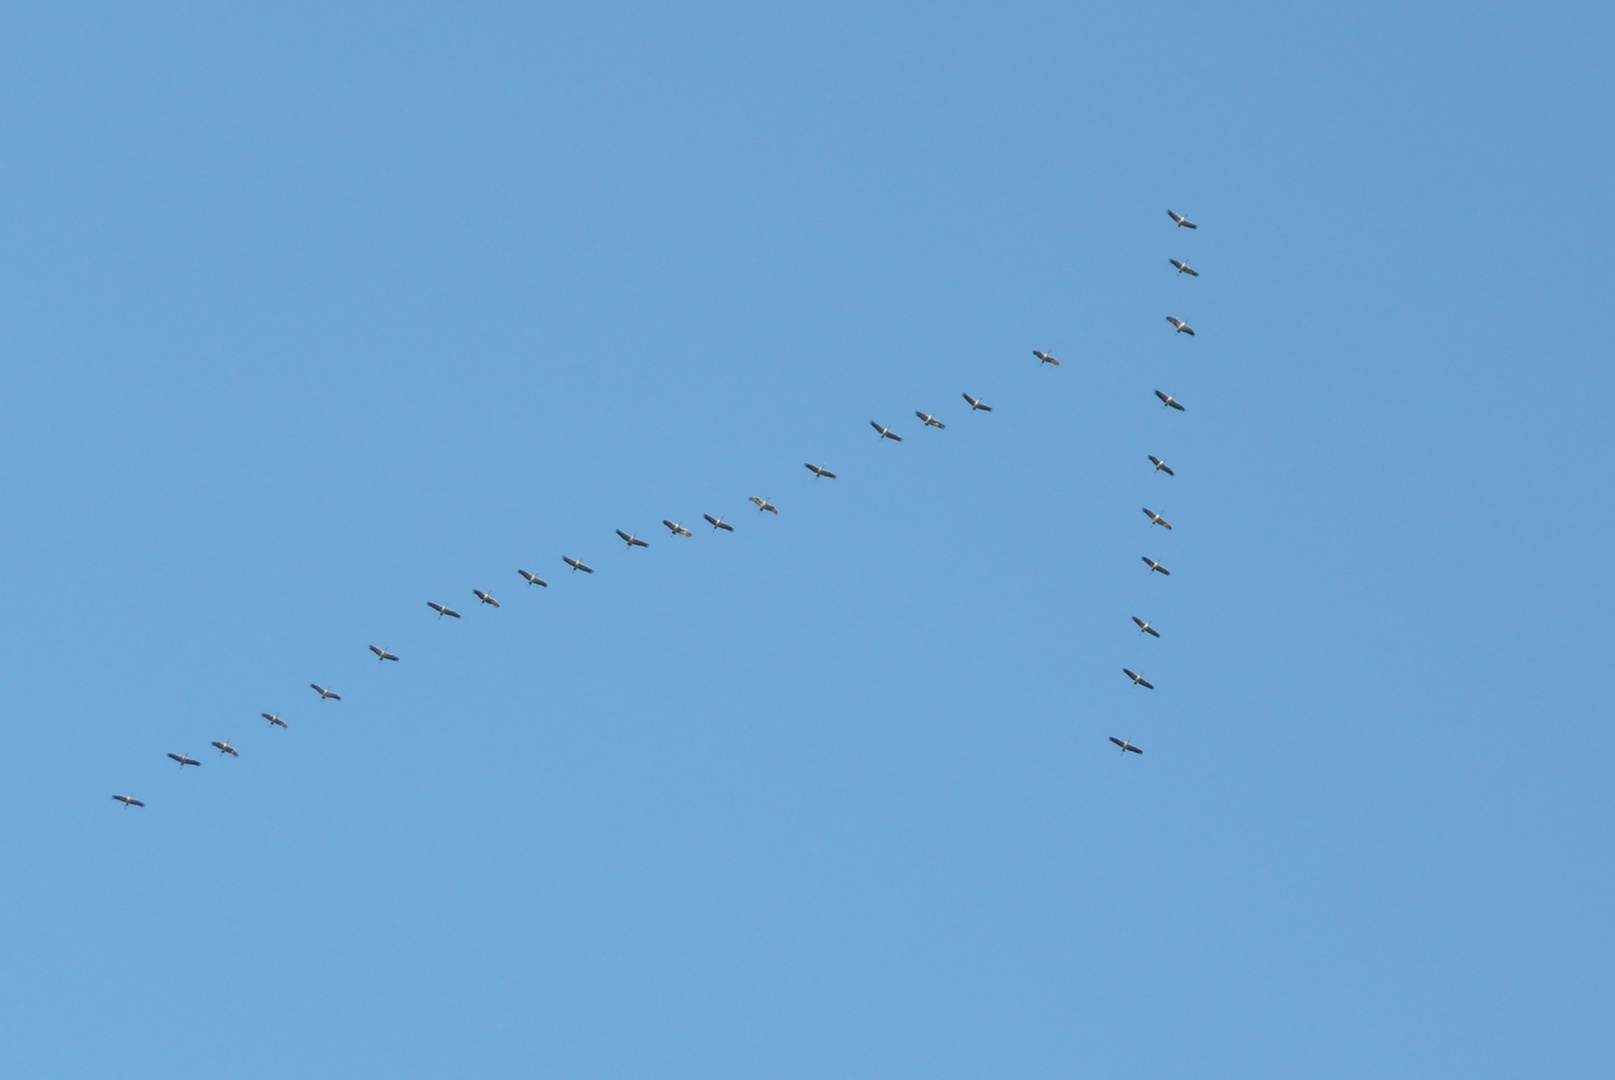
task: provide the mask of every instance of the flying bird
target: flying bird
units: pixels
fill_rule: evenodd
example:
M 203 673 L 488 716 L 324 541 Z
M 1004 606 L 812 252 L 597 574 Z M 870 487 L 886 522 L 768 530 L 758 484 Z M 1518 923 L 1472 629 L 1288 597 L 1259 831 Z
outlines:
M 1199 276 L 1199 273 L 1187 264 L 1181 261 L 1174 259 L 1169 259 L 1170 264 L 1176 268 L 1179 274 L 1187 274 L 1191 276 Z
M 239 757 L 239 753 L 236 749 L 226 742 L 220 741 L 214 741 L 210 744 L 218 749 L 222 755 L 227 754 L 234 757 Z
M 201 763 L 199 761 L 182 754 L 168 753 L 167 757 L 177 762 L 182 770 L 184 766 L 190 765 L 199 767 Z
M 1136 615 L 1131 618 L 1139 628 L 1141 633 L 1146 633 L 1157 638 L 1161 637 L 1160 633 L 1149 623 L 1140 619 Z
M 1168 208 L 1167 213 L 1172 218 L 1178 227 L 1182 228 L 1197 229 L 1197 225 L 1189 220 L 1185 217 L 1176 213 Z
M 1178 334 L 1186 334 L 1190 336 L 1195 336 L 1195 332 L 1187 323 L 1182 320 L 1172 316 L 1167 316 L 1165 320 L 1172 324 Z
M 460 614 L 447 606 L 433 602 L 427 602 L 427 606 L 437 612 L 440 618 L 446 616 L 453 617 L 457 619 L 461 618 Z
M 385 661 L 399 661 L 398 657 L 385 648 L 379 648 L 371 644 L 368 649 L 378 657 L 378 663 Z
M 1124 668 L 1123 671 L 1132 681 L 1134 685 L 1153 690 L 1155 686 L 1130 669 Z
M 1046 352 L 1038 350 L 1033 350 L 1032 355 L 1040 360 L 1040 364 L 1051 364 L 1055 366 L 1059 366 L 1060 362 L 1057 358 Z
M 1172 531 L 1172 526 L 1160 515 L 1147 508 L 1143 508 L 1143 512 L 1151 519 L 1152 527 L 1158 525 L 1169 531 Z
M 708 514 L 703 514 L 704 519 L 712 525 L 714 530 L 721 529 L 725 531 L 733 532 L 734 528 L 720 518 L 716 518 Z
M 836 475 L 823 466 L 805 463 L 805 468 L 811 471 L 815 474 L 815 478 L 822 478 L 836 479 Z
M 882 439 L 890 439 L 894 441 L 902 441 L 901 437 L 897 435 L 888 428 L 874 421 L 870 421 L 870 426 L 876 430 Z
M 563 555 L 563 561 L 572 568 L 574 573 L 580 570 L 586 573 L 593 574 L 594 570 L 580 561 Z
M 1170 571 L 1157 561 L 1147 557 L 1141 557 L 1143 561 L 1149 566 L 1151 572 L 1159 573 L 1165 576 L 1170 576 Z
M 519 569 L 518 573 L 526 582 L 528 586 L 537 585 L 541 587 L 547 587 L 547 582 L 524 570 Z
M 472 594 L 479 599 L 479 605 L 494 606 L 497 610 L 500 606 L 497 600 L 489 594 L 479 589 L 473 589 Z
M 339 695 L 320 685 L 311 683 L 310 688 L 314 690 L 319 694 L 322 701 L 327 699 L 339 701 L 342 700 Z
M 616 533 L 623 540 L 630 549 L 634 547 L 648 547 L 647 542 L 639 539 L 635 536 L 627 533 L 617 528 Z
M 277 726 L 287 730 L 288 726 L 277 714 L 261 713 L 262 717 L 272 724 L 272 726 Z
M 112 799 L 121 803 L 125 809 L 131 806 L 144 808 L 145 804 L 140 800 L 131 795 L 122 795 L 120 794 L 111 796 Z
M 991 407 L 985 404 L 979 399 L 972 396 L 967 393 L 963 393 L 962 396 L 971 407 L 972 411 L 992 411 Z
M 1155 469 L 1165 473 L 1169 476 L 1175 476 L 1174 472 L 1163 460 L 1158 458 L 1153 455 L 1147 455 Z
M 920 411 L 916 411 L 915 415 L 922 420 L 925 426 L 930 427 L 934 427 L 940 430 L 945 428 L 945 424 L 939 420 L 933 415 Z
M 676 523 L 665 518 L 662 523 L 667 527 L 674 536 L 683 536 L 688 537 L 693 534 L 680 523 Z
M 1143 751 L 1129 742 L 1113 737 L 1109 737 L 1109 741 L 1121 748 L 1123 754 L 1130 752 L 1141 755 Z
M 1173 397 L 1158 390 L 1154 390 L 1155 396 L 1160 399 L 1164 406 L 1180 411 L 1185 411 L 1185 408 Z
M 778 512 L 776 507 L 763 497 L 751 496 L 747 499 L 757 505 L 759 513 L 767 511 L 778 516 Z

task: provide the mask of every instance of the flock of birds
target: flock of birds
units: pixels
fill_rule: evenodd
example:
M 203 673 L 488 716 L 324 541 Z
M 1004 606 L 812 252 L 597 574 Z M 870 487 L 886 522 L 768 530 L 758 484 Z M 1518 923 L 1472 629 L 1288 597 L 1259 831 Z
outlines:
M 881 441 L 903 442 L 903 437 L 887 425 L 871 420 L 870 425 Z M 203 762 L 185 753 L 169 752 L 165 755 L 182 771 L 188 766 L 199 768 Z M 427 606 L 440 618 L 461 619 L 461 613 L 444 603 L 427 600 Z M 838 476 L 823 464 L 803 463 L 815 480 L 835 480 Z M 342 700 L 341 695 L 320 683 L 308 684 L 321 702 Z M 1119 748 L 1124 757 L 1129 753 L 1142 755 L 1144 750 L 1127 739 L 1110 736 L 1109 741 Z M 213 740 L 211 744 L 221 757 L 240 758 L 240 751 L 226 740 Z M 649 547 L 648 541 L 617 528 L 616 534 L 629 549 Z M 916 410 L 915 415 L 926 429 L 945 429 L 945 423 L 933 414 Z M 563 554 L 562 561 L 574 573 L 594 574 L 595 570 L 577 558 Z M 1122 670 L 1135 688 L 1154 690 L 1154 685 L 1140 674 L 1125 666 Z M 1159 639 L 1162 633 L 1149 622 L 1135 615 L 1131 617 L 1140 634 Z M 692 531 L 680 522 L 662 519 L 672 538 L 692 537 Z M 471 593 L 479 606 L 500 607 L 499 601 L 487 591 L 472 588 Z M 1172 396 L 1157 389 L 1153 392 L 1164 408 L 1182 412 L 1186 408 Z M 713 531 L 735 532 L 734 525 L 715 515 L 702 515 Z M 967 392 L 961 395 L 972 413 L 993 411 L 991 406 Z M 779 510 L 764 496 L 748 496 L 759 512 L 778 516 Z M 548 582 L 524 568 L 516 571 L 527 587 L 548 587 Z M 368 650 L 377 657 L 378 665 L 401 660 L 387 648 L 370 645 Z M 1158 512 L 1145 507 L 1143 511 L 1152 525 L 1171 532 L 1173 526 Z M 1153 557 L 1141 556 L 1151 575 L 1170 576 L 1170 571 Z M 111 797 L 125 808 L 146 806 L 145 802 L 132 794 L 116 794 Z M 1166 316 L 1176 334 L 1196 335 L 1194 329 L 1179 317 Z M 1154 470 L 1170 477 L 1176 475 L 1166 462 L 1152 454 L 1146 455 Z M 259 714 L 272 728 L 289 729 L 288 723 L 277 713 L 266 712 Z M 1178 274 L 1199 277 L 1198 271 L 1179 259 L 1168 260 Z M 1195 223 L 1169 209 L 1167 213 L 1179 229 L 1198 229 Z M 1032 350 L 1040 365 L 1060 366 L 1060 361 L 1044 350 Z

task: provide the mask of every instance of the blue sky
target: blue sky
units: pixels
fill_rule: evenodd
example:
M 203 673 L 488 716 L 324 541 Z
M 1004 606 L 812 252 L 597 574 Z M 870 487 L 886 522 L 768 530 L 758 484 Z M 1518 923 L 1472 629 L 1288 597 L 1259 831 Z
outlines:
M 1610 631 L 1609 218 L 1611 13 L 1594 5 L 1133 6 L 511 6 L 14 6 L 1 47 L 4 560 L 0 1065 L 5 1075 L 911 1077 L 1607 1076 L 1611 1068 Z

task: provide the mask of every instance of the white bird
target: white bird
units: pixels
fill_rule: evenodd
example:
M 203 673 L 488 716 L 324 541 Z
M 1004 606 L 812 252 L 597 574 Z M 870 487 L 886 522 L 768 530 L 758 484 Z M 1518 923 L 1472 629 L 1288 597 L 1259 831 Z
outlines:
M 1155 396 L 1162 401 L 1164 406 L 1180 411 L 1185 411 L 1184 406 L 1173 397 L 1158 390 L 1154 390 Z
M 870 426 L 876 430 L 882 439 L 890 439 L 894 441 L 902 441 L 901 437 L 897 435 L 888 428 L 874 421 L 870 421 Z
M 816 479 L 821 478 L 836 479 L 836 474 L 830 471 L 823 466 L 804 463 L 806 468 L 814 473 Z
M 991 407 L 985 404 L 979 399 L 972 396 L 967 393 L 963 393 L 962 397 L 970 404 L 972 411 L 992 411 Z
M 1109 741 L 1120 747 L 1123 753 L 1130 752 L 1141 755 L 1143 751 L 1129 742 L 1115 737 L 1109 737 Z
M 1199 273 L 1187 264 L 1181 261 L 1174 259 L 1169 259 L 1170 264 L 1176 268 L 1179 274 L 1187 274 L 1191 276 L 1199 276 Z
M 479 605 L 494 606 L 497 610 L 500 606 L 497 600 L 489 594 L 479 589 L 473 589 L 472 593 L 479 601 Z
M 1174 472 L 1163 460 L 1158 458 L 1153 455 L 1147 455 L 1155 469 L 1165 473 L 1169 476 L 1175 476 Z
M 537 585 L 543 587 L 547 587 L 547 582 L 524 570 L 519 569 L 518 574 L 527 582 L 528 586 Z
M 1165 320 L 1172 324 L 1178 334 L 1186 334 L 1190 336 L 1195 336 L 1195 332 L 1187 323 L 1182 320 L 1172 316 L 1167 316 Z
M 220 741 L 213 741 L 212 745 L 220 751 L 221 755 L 228 754 L 234 757 L 239 757 L 238 751 L 226 742 Z
M 626 544 L 630 549 L 634 547 L 648 547 L 647 542 L 639 539 L 635 536 L 624 532 L 623 530 L 617 529 L 616 532 L 619 537 L 624 540 Z
M 398 657 L 387 649 L 370 645 L 368 649 L 378 657 L 378 663 L 385 661 L 399 661 Z
M 458 619 L 462 617 L 458 612 L 444 605 L 433 602 L 427 602 L 427 606 L 437 612 L 440 618 L 446 616 Z
M 594 573 L 593 569 L 579 561 L 570 557 L 563 556 L 563 561 L 572 568 L 574 573 L 580 570 L 590 574 Z
M 329 699 L 339 701 L 342 699 L 339 695 L 320 685 L 311 683 L 310 688 L 314 690 L 319 694 L 322 701 Z
M 1041 364 L 1050 364 L 1056 366 L 1060 366 L 1060 361 L 1049 353 L 1038 350 L 1033 350 L 1032 354 L 1039 359 Z
M 1179 228 L 1197 229 L 1197 225 L 1189 220 L 1185 217 L 1176 213 L 1170 209 L 1166 211 Z
M 930 427 L 934 427 L 940 430 L 945 428 L 945 424 L 936 418 L 934 415 L 919 411 L 915 411 L 915 415 L 922 420 L 925 426 Z
M 197 760 L 182 754 L 168 753 L 167 757 L 178 762 L 181 769 L 186 765 L 190 765 L 199 767 L 201 763 Z
M 269 722 L 273 726 L 277 726 L 287 730 L 288 726 L 277 714 L 261 713 L 261 716 Z
M 1172 526 L 1160 515 L 1147 508 L 1143 508 L 1143 512 L 1150 518 L 1152 527 L 1158 525 L 1169 531 L 1172 531 Z
M 1141 557 L 1143 561 L 1149 566 L 1151 572 L 1162 574 L 1164 576 L 1170 576 L 1170 571 L 1165 568 L 1162 564 L 1148 557 Z
M 1154 689 L 1153 685 L 1141 676 L 1129 669 L 1125 668 L 1122 670 L 1132 681 L 1135 686 L 1139 686 L 1148 689 Z
M 662 523 L 667 527 L 674 536 L 683 536 L 688 537 L 693 534 L 680 523 L 676 523 L 665 518 Z
M 767 511 L 778 516 L 777 508 L 766 499 L 761 497 L 751 496 L 747 499 L 757 505 L 759 513 Z
M 1139 628 L 1141 633 L 1146 633 L 1157 638 L 1161 636 L 1157 630 L 1155 630 L 1151 624 L 1138 618 L 1136 615 L 1131 618 Z
M 725 522 L 720 518 L 716 518 L 708 514 L 703 514 L 704 519 L 712 525 L 714 530 L 734 531 L 733 526 Z
M 131 806 L 138 807 L 145 807 L 145 803 L 131 795 L 123 795 L 113 795 L 112 799 L 123 804 L 125 809 Z

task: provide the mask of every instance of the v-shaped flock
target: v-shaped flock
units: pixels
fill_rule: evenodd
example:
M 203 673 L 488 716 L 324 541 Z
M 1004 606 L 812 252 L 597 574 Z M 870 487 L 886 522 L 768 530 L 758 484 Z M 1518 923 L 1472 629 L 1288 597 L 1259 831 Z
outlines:
M 873 420 L 868 422 L 880 441 L 903 442 L 903 437 L 892 428 Z M 339 693 L 317 682 L 308 684 L 320 703 L 343 701 Z M 931 412 L 915 410 L 914 415 L 926 429 L 945 430 L 946 424 Z M 445 604 L 430 599 L 425 603 L 439 618 L 462 619 L 461 613 Z M 1161 638 L 1163 633 L 1150 622 L 1134 614 L 1131 619 L 1139 629 L 1139 637 Z M 165 756 L 183 771 L 187 765 L 200 768 L 203 762 L 184 753 L 167 752 Z M 1148 576 L 1170 577 L 1170 570 L 1147 554 L 1142 557 Z M 837 474 L 824 465 L 807 462 L 803 464 L 815 479 L 837 480 Z M 621 529 L 613 530 L 628 549 L 648 547 L 648 541 Z M 993 411 L 991 406 L 968 392 L 960 393 L 971 413 Z M 568 554 L 559 558 L 574 573 L 594 574 L 596 570 Z M 1185 412 L 1185 406 L 1172 396 L 1156 388 L 1153 393 L 1166 409 Z M 113 794 L 112 799 L 124 808 L 144 808 L 147 803 L 131 794 Z M 665 518 L 662 522 L 673 538 L 692 537 L 692 532 L 681 523 Z M 702 514 L 714 531 L 735 532 L 735 526 L 718 515 Z M 1136 688 L 1154 690 L 1154 684 L 1129 667 L 1121 669 Z M 221 757 L 240 758 L 240 751 L 225 739 L 211 741 Z M 1199 272 L 1181 259 L 1168 259 L 1177 276 L 1200 277 Z M 1181 317 L 1166 316 L 1176 335 L 1195 336 L 1195 331 Z M 385 647 L 367 646 L 379 663 L 398 662 L 401 658 Z M 1120 748 L 1123 758 L 1129 753 L 1140 755 L 1144 752 L 1129 740 L 1110 736 L 1109 742 Z M 1151 528 L 1173 529 L 1163 515 L 1145 506 L 1142 511 L 1150 520 Z M 492 595 L 481 589 L 470 589 L 480 608 L 501 606 Z M 1039 366 L 1059 367 L 1061 361 L 1040 348 L 1031 352 Z M 1172 477 L 1176 475 L 1163 459 L 1148 453 L 1151 471 Z M 778 517 L 780 512 L 768 498 L 749 496 L 761 515 L 764 511 Z M 518 568 L 515 572 L 529 586 L 547 587 L 547 582 L 527 570 Z M 259 714 L 273 728 L 290 729 L 279 713 L 266 712 Z M 1179 229 L 1195 230 L 1199 226 L 1169 209 L 1168 215 Z

